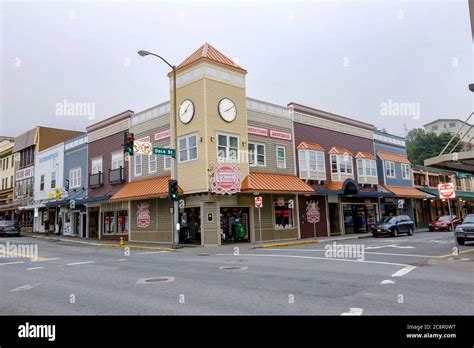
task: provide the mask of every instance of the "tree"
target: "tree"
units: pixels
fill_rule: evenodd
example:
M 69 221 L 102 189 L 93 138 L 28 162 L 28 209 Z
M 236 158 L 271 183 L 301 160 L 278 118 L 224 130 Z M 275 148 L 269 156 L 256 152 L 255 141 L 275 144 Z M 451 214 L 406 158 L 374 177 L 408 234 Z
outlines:
M 444 132 L 438 135 L 430 132 L 425 132 L 422 128 L 417 128 L 409 131 L 406 137 L 406 145 L 408 158 L 412 164 L 424 165 L 424 160 L 438 156 L 453 136 L 448 132 Z M 450 152 L 451 150 L 457 142 L 457 140 L 453 140 L 448 148 L 445 152 Z M 453 152 L 458 152 L 462 150 L 462 145 L 458 145 Z

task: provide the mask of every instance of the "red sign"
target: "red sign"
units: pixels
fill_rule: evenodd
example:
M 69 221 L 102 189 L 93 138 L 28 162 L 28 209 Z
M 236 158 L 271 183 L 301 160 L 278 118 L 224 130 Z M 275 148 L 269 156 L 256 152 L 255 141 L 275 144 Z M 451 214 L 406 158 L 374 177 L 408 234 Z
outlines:
M 155 132 L 154 139 L 156 141 L 164 139 L 169 138 L 171 134 L 171 130 L 169 129 L 163 131 L 156 133 Z
M 214 193 L 221 194 L 232 194 L 240 192 L 241 186 L 241 174 L 238 163 L 230 164 L 222 162 L 214 166 L 210 173 L 210 191 Z
M 150 226 L 151 218 L 149 207 L 151 206 L 147 203 L 141 203 L 141 204 L 136 207 L 138 207 L 136 215 L 137 227 L 140 228 L 146 228 Z
M 312 201 L 308 202 L 307 201 L 306 216 L 306 220 L 310 223 L 316 223 L 320 222 L 320 215 L 319 202 Z
M 454 185 L 451 183 L 446 183 L 442 184 L 439 184 L 438 187 L 439 194 L 440 198 L 444 199 L 455 198 L 455 192 Z
M 247 129 L 248 129 L 248 133 L 250 134 L 262 136 L 268 136 L 268 131 L 267 129 L 253 126 L 248 126 Z
M 270 137 L 273 138 L 290 141 L 292 140 L 292 134 L 290 133 L 273 130 L 270 130 Z
M 255 196 L 255 206 L 256 208 L 260 208 L 263 207 L 263 201 L 261 196 L 257 196 L 256 198 Z

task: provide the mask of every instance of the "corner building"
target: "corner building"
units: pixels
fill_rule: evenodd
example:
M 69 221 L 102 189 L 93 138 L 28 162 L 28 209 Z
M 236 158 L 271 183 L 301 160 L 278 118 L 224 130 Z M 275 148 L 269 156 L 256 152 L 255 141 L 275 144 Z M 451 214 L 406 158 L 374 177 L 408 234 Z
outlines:
M 178 117 L 176 130 L 170 120 L 175 114 L 172 104 L 164 103 L 133 116 L 131 122 L 131 128 L 136 140 L 150 141 L 154 147 L 172 147 L 171 136 L 176 131 L 178 137 L 178 180 L 181 192 L 180 225 L 180 242 L 207 245 L 219 245 L 223 243 L 260 241 L 260 234 L 263 241 L 270 241 L 300 238 L 297 194 L 308 194 L 315 191 L 296 176 L 293 124 L 287 108 L 280 106 L 247 98 L 245 86 L 246 71 L 206 42 L 177 67 L 177 90 Z M 130 182 L 112 197 L 111 201 L 121 202 L 128 201 L 130 205 L 130 241 L 150 241 L 171 243 L 171 203 L 167 199 L 167 183 L 173 171 L 172 158 L 160 155 L 133 155 L 130 161 Z M 263 198 L 263 206 L 260 211 L 254 206 L 257 195 Z M 170 100 L 173 100 L 172 74 L 170 72 Z

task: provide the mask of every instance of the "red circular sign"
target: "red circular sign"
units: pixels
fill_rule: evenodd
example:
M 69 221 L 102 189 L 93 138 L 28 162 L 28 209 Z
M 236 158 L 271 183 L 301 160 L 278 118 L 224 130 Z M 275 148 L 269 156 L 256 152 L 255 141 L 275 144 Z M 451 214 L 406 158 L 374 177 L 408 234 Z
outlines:
M 262 197 L 258 196 L 259 197 L 255 197 L 255 207 L 257 208 L 261 208 L 263 206 Z
M 446 184 L 440 184 L 438 188 L 439 193 L 441 198 L 453 198 L 455 194 L 453 184 L 449 183 L 444 183 Z

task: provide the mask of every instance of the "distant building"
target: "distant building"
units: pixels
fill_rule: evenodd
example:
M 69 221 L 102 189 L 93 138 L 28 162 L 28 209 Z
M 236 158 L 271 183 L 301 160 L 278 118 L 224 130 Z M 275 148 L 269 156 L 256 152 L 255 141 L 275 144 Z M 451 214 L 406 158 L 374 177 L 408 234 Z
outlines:
M 423 126 L 424 131 L 428 133 L 434 133 L 438 135 L 447 132 L 454 135 L 458 130 L 462 127 L 461 131 L 459 133 L 459 137 L 463 139 L 462 144 L 469 150 L 474 149 L 474 145 L 472 141 L 474 138 L 474 128 L 470 129 L 472 125 L 465 122 L 459 119 L 438 119 L 429 123 L 428 123 Z
M 0 137 L 0 178 L 1 182 L 0 197 L 0 219 L 10 220 L 13 219 L 14 209 L 12 205 L 14 181 L 14 163 L 13 156 L 14 138 L 6 137 Z

